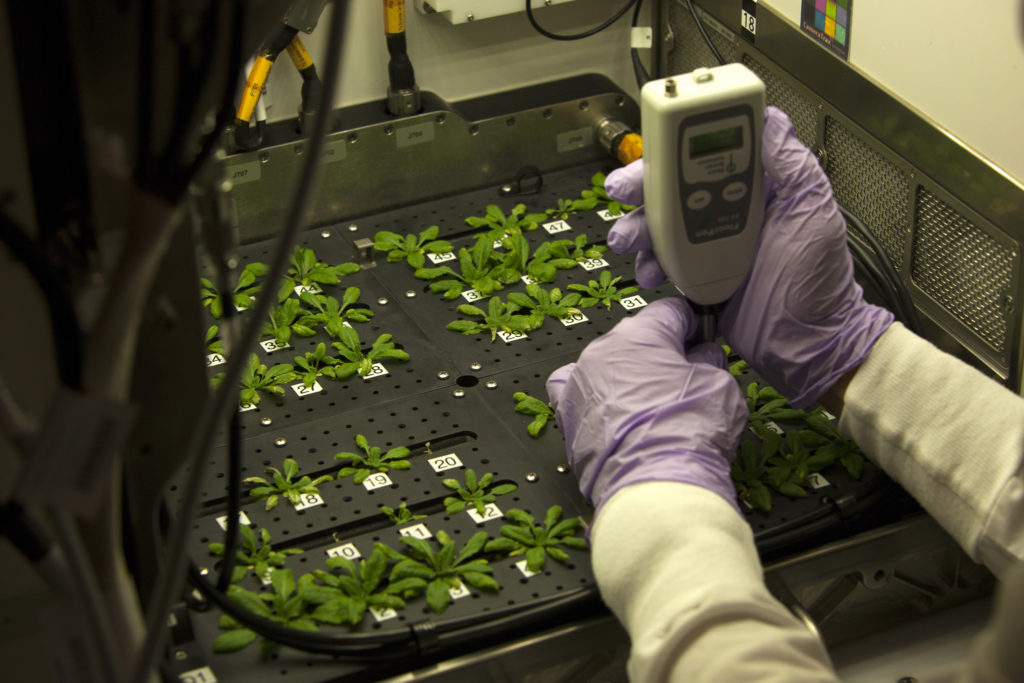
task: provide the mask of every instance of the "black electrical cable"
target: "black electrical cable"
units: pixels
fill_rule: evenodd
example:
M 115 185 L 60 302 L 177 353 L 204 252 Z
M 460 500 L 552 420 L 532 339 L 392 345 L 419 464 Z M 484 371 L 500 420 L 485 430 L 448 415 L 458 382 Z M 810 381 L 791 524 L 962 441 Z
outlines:
M 226 470 L 228 485 L 228 497 L 227 520 L 224 541 L 224 553 L 216 588 L 221 591 L 226 591 L 231 582 L 233 570 L 236 563 L 236 550 L 239 532 L 239 515 L 241 508 L 241 474 L 242 460 L 241 419 L 239 411 L 233 411 L 230 421 L 229 434 L 228 462 Z
M 628 0 L 625 6 L 609 19 L 603 23 L 597 26 L 577 34 L 556 34 L 548 31 L 538 24 L 533 13 L 532 0 L 526 0 L 526 11 L 527 17 L 530 23 L 536 31 L 547 38 L 555 40 L 568 41 L 577 40 L 592 36 L 604 30 L 612 25 L 628 12 L 639 0 Z
M 902 320 L 904 316 L 901 306 L 893 290 L 882 273 L 876 262 L 863 245 L 859 244 L 855 238 L 848 236 L 847 245 L 854 258 L 854 265 L 859 268 L 862 277 L 866 279 L 868 283 L 882 298 L 886 308 L 890 310 Z
M 634 72 L 638 87 L 642 89 L 645 84 L 651 80 L 650 75 L 644 66 L 641 59 L 637 48 L 631 46 L 631 56 Z M 643 0 L 639 0 L 636 4 L 631 22 L 631 28 L 637 27 Z
M 689 9 L 691 15 L 698 29 L 707 45 L 718 62 L 719 65 L 724 65 L 726 62 L 711 40 L 693 4 L 692 0 L 684 0 Z

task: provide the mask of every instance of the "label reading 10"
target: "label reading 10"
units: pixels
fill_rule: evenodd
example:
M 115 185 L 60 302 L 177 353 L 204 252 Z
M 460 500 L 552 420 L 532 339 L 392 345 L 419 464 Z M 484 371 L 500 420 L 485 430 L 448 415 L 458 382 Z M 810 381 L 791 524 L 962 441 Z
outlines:
M 341 557 L 352 560 L 362 557 L 355 545 L 351 543 L 346 543 L 341 545 L 332 547 L 327 549 L 326 553 L 328 557 Z
M 374 473 L 367 477 L 362 483 L 367 490 L 372 490 L 393 485 L 392 481 L 386 473 Z
M 463 464 L 455 453 L 448 454 L 431 458 L 427 461 L 434 470 L 435 472 L 439 472 L 450 469 L 461 467 Z

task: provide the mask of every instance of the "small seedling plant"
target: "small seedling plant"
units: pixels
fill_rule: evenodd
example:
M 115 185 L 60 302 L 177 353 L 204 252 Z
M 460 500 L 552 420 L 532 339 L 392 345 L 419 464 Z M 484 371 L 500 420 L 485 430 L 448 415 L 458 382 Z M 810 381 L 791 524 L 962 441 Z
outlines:
M 298 595 L 308 603 L 317 606 L 309 618 L 322 623 L 358 625 L 369 607 L 381 609 L 401 609 L 405 604 L 402 595 L 410 597 L 423 592 L 427 585 L 423 578 L 411 577 L 390 582 L 385 581 L 388 563 L 388 557 L 380 546 L 375 548 L 369 556 L 357 564 L 351 560 L 341 557 L 328 558 L 326 564 L 332 571 L 316 570 L 300 578 L 298 588 Z
M 403 554 L 384 546 L 378 545 L 390 558 L 399 561 L 392 569 L 389 580 L 392 584 L 411 578 L 417 578 L 426 582 L 425 594 L 428 607 L 436 613 L 442 613 L 452 601 L 449 589 L 458 589 L 462 581 L 480 590 L 496 591 L 501 587 L 492 575 L 493 571 L 485 559 L 475 558 L 482 550 L 488 539 L 487 532 L 482 531 L 475 534 L 468 540 L 462 550 L 458 552 L 455 542 L 443 531 L 438 531 L 435 537 L 441 548 L 436 551 L 429 541 L 405 536 L 399 540 L 407 546 Z
M 356 306 L 362 291 L 356 287 L 347 287 L 341 301 L 334 297 L 304 291 L 300 296 L 300 300 L 309 307 L 311 311 L 301 322 L 311 328 L 322 325 L 330 337 L 339 338 L 348 321 L 367 322 L 374 316 L 373 312 L 364 306 Z
M 549 291 L 537 284 L 531 284 L 526 286 L 526 293 L 516 292 L 509 293 L 508 302 L 515 305 L 521 310 L 528 311 L 528 325 L 531 330 L 537 329 L 541 327 L 546 317 L 550 317 L 561 320 L 580 313 L 580 309 L 575 307 L 582 298 L 580 294 L 575 292 L 568 293 L 564 297 L 560 289 L 556 287 Z
M 205 336 L 205 342 L 208 355 L 209 354 L 215 354 L 224 355 L 224 347 L 223 342 L 219 337 L 219 329 L 217 325 L 208 326 Z
M 588 198 L 581 198 L 579 199 L 558 199 L 556 208 L 548 209 L 546 213 L 548 217 L 565 220 L 569 216 L 579 212 L 593 209 L 598 203 L 596 199 Z
M 588 547 L 586 539 L 574 535 L 581 524 L 579 517 L 562 520 L 562 508 L 556 504 L 548 509 L 542 526 L 537 525 L 533 517 L 523 510 L 513 509 L 506 512 L 505 517 L 516 524 L 503 526 L 500 531 L 501 537 L 488 542 L 485 546 L 485 552 L 506 552 L 510 556 L 525 555 L 528 570 L 536 572 L 542 571 L 548 556 L 561 563 L 569 562 L 570 557 L 561 546 L 585 551 Z
M 473 227 L 486 227 L 492 230 L 489 234 L 491 240 L 500 239 L 502 235 L 518 234 L 524 231 L 531 231 L 539 228 L 539 223 L 547 218 L 547 213 L 526 214 L 526 204 L 518 204 L 514 206 L 507 217 L 498 205 L 487 205 L 485 217 L 466 217 L 466 223 Z
M 491 341 L 494 341 L 498 332 L 503 331 L 507 333 L 525 333 L 533 329 L 530 316 L 515 314 L 519 307 L 515 303 L 504 304 L 499 297 L 495 296 L 489 300 L 487 312 L 471 304 L 463 304 L 458 306 L 457 310 L 464 315 L 471 316 L 480 320 L 458 320 L 450 322 L 445 328 L 466 335 L 473 335 L 489 330 L 491 334 Z
M 306 475 L 295 481 L 294 477 L 299 473 L 299 465 L 294 459 L 285 458 L 281 471 L 273 467 L 266 467 L 265 472 L 271 475 L 271 480 L 256 476 L 243 479 L 245 483 L 254 485 L 249 494 L 252 498 L 265 499 L 265 510 L 272 510 L 278 503 L 280 498 L 284 497 L 294 505 L 300 504 L 302 496 L 308 494 L 319 494 L 318 485 L 333 480 L 332 475 L 323 475 L 314 479 Z
M 308 319 L 309 312 L 302 309 L 299 301 L 295 299 L 288 299 L 280 305 L 273 308 L 268 314 L 269 321 L 264 324 L 262 331 L 263 335 L 272 337 L 281 344 L 287 344 L 290 340 L 293 333 L 303 337 L 310 337 L 316 334 L 315 325 L 310 325 Z
M 272 592 L 257 593 L 234 585 L 229 586 L 227 594 L 230 599 L 257 615 L 292 628 L 308 631 L 320 630 L 308 613 L 308 604 L 301 596 L 296 594 L 296 585 L 291 569 L 272 569 L 270 575 Z M 225 631 L 214 640 L 213 647 L 214 652 L 221 653 L 235 652 L 244 648 L 257 639 L 258 634 L 228 615 L 222 615 L 219 622 L 219 627 Z M 273 652 L 277 648 L 277 644 L 264 639 L 261 643 L 261 650 L 265 653 Z
M 296 246 L 291 259 L 291 265 L 278 290 L 278 302 L 283 302 L 292 295 L 296 287 L 311 287 L 315 285 L 332 285 L 340 283 L 340 277 L 358 272 L 360 268 L 357 264 L 349 262 L 333 266 L 320 262 L 312 249 Z
M 267 274 L 268 268 L 264 263 L 253 262 L 246 265 L 239 274 L 237 282 L 231 293 L 230 300 L 238 309 L 249 309 L 253 304 L 253 298 L 259 291 L 262 284 L 256 281 Z M 200 278 L 201 299 L 204 306 L 208 307 L 212 316 L 218 319 L 223 316 L 224 297 L 208 278 Z
M 341 380 L 346 379 L 357 373 L 362 377 L 366 377 L 373 369 L 373 364 L 378 360 L 387 358 L 403 362 L 409 360 L 409 354 L 403 350 L 396 347 L 391 335 L 386 333 L 378 336 L 369 350 L 364 354 L 362 350 L 361 341 L 357 332 L 351 327 L 343 326 L 339 332 L 339 341 L 331 344 L 336 349 L 343 360 L 335 368 L 335 378 Z
M 606 205 L 608 211 L 611 215 L 616 216 L 636 208 L 636 206 L 627 204 L 623 204 L 609 197 L 605 189 L 606 176 L 602 173 L 598 173 L 591 177 L 592 187 L 588 190 L 584 190 L 580 193 L 583 199 L 594 201 L 593 208 L 602 203 Z
M 338 472 L 338 479 L 352 476 L 354 483 L 360 484 L 374 472 L 381 472 L 385 473 L 391 470 L 409 470 L 411 465 L 408 459 L 411 450 L 404 447 L 397 447 L 384 452 L 377 446 L 370 446 L 364 435 L 357 434 L 355 440 L 358 447 L 362 450 L 363 454 L 347 452 L 339 452 L 333 456 L 338 460 L 346 460 L 350 462 L 350 466 L 344 467 Z
M 529 434 L 535 438 L 539 437 L 549 421 L 555 417 L 555 413 L 550 404 L 527 394 L 523 392 L 517 392 L 512 395 L 516 402 L 515 411 L 523 414 L 533 416 L 533 419 L 527 428 Z
M 419 514 L 415 514 L 408 508 L 406 503 L 402 501 L 397 509 L 384 505 L 379 506 L 380 511 L 395 525 L 402 525 L 420 519 L 426 518 L 428 515 Z
M 244 404 L 258 404 L 261 399 L 260 392 L 272 395 L 281 396 L 285 393 L 284 385 L 294 380 L 296 376 L 292 364 L 277 364 L 269 367 L 261 362 L 256 353 L 251 353 L 243 370 L 240 381 L 240 401 Z M 211 385 L 215 388 L 220 386 L 225 373 L 217 373 L 211 379 Z
M 298 356 L 294 358 L 297 375 L 301 378 L 303 385 L 307 388 L 312 387 L 319 376 L 324 376 L 337 379 L 337 368 L 340 362 L 339 360 L 326 354 L 326 345 L 321 341 L 313 352 L 307 352 L 302 356 Z
M 453 247 L 449 241 L 437 239 L 439 232 L 438 226 L 431 226 L 417 235 L 409 234 L 403 236 L 390 231 L 380 231 L 376 233 L 374 240 L 374 248 L 378 251 L 387 251 L 387 262 L 396 262 L 404 260 L 415 270 L 424 267 L 427 253 L 439 254 L 452 251 Z
M 236 583 L 246 576 L 248 571 L 252 570 L 256 576 L 262 579 L 274 568 L 282 568 L 287 557 L 302 553 L 303 550 L 296 548 L 287 548 L 276 552 L 271 545 L 271 535 L 267 529 L 261 527 L 259 538 L 247 524 L 240 524 L 238 528 L 241 536 L 241 547 L 236 550 L 236 563 L 233 567 L 231 582 Z M 223 558 L 225 554 L 225 544 L 213 541 L 208 547 L 212 555 Z
M 465 510 L 467 506 L 472 505 L 480 515 L 484 515 L 486 511 L 486 505 L 495 501 L 497 496 L 509 494 L 516 491 L 518 487 L 514 484 L 500 484 L 491 488 L 494 473 L 487 473 L 478 479 L 474 469 L 468 468 L 465 473 L 465 480 L 464 485 L 454 478 L 445 479 L 441 482 L 445 487 L 456 492 L 459 497 L 449 496 L 443 500 L 447 514 L 453 514 Z
M 537 248 L 527 266 L 527 274 L 534 280 L 538 282 L 553 282 L 559 270 L 568 270 L 576 267 L 579 263 L 571 255 L 568 247 L 575 243 L 570 240 L 555 240 L 542 243 Z
M 583 295 L 580 301 L 580 307 L 587 308 L 602 303 L 610 309 L 612 301 L 619 301 L 623 298 L 639 291 L 638 287 L 632 286 L 621 288 L 615 286 L 622 279 L 621 275 L 613 278 L 610 271 L 604 270 L 597 281 L 590 280 L 587 285 L 571 284 L 567 287 L 579 292 Z
M 493 243 L 488 237 L 482 235 L 471 249 L 461 248 L 458 253 L 460 273 L 447 266 L 441 266 L 437 268 L 421 268 L 415 271 L 415 277 L 426 280 L 431 280 L 429 287 L 432 292 L 439 293 L 447 300 L 456 299 L 465 288 L 474 289 L 485 297 L 518 280 L 520 273 L 513 268 L 508 267 L 501 261 L 495 262 Z

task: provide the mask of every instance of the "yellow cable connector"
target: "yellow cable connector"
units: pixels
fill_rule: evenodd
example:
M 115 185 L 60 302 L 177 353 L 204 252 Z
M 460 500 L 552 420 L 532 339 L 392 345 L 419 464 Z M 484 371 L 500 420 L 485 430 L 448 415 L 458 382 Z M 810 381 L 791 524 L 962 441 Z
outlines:
M 266 83 L 267 78 L 274 62 L 263 56 L 258 56 L 250 73 L 236 114 L 236 120 L 247 124 L 251 119 L 257 103 Z
M 385 32 L 389 35 L 404 33 L 405 29 L 405 4 L 404 0 L 383 0 Z
M 616 150 L 616 155 L 618 159 L 623 165 L 627 165 L 632 162 L 642 157 L 642 140 L 639 134 L 631 133 L 623 137 Z
M 286 49 L 295 67 L 298 71 L 302 71 L 313 65 L 313 61 L 301 40 L 298 34 L 287 45 Z

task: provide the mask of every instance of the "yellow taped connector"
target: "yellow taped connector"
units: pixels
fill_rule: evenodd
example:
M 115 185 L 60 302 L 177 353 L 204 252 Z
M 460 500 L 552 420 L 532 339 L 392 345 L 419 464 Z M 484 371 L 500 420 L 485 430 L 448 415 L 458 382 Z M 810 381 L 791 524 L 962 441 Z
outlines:
M 298 71 L 302 71 L 313 65 L 313 61 L 298 35 L 296 35 L 287 46 L 286 49 L 295 67 Z
M 385 30 L 386 34 L 397 34 L 404 33 L 405 29 L 405 4 L 404 0 L 383 0 Z
M 258 56 L 250 73 L 236 115 L 236 120 L 246 123 L 250 121 L 271 69 L 274 62 L 262 56 Z
M 624 136 L 617 147 L 616 152 L 617 159 L 624 165 L 626 165 L 642 157 L 642 140 L 639 134 L 631 133 Z

